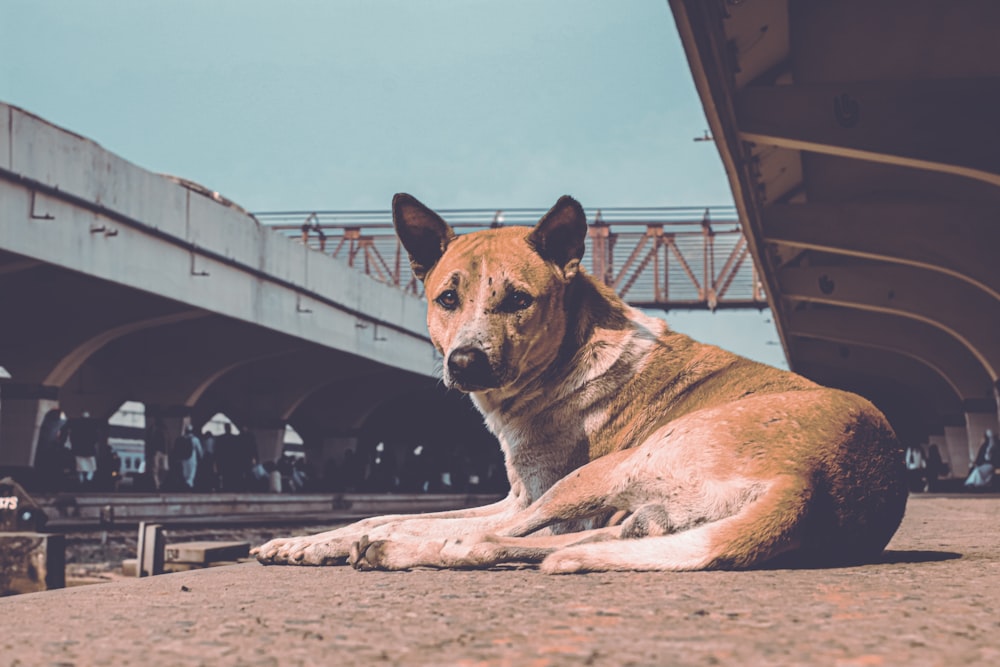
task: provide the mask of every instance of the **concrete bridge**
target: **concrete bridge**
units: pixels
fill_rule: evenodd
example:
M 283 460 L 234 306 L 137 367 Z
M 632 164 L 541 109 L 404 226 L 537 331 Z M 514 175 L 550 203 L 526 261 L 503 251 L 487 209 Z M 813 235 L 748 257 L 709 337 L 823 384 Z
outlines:
M 995 124 L 1000 111 L 1000 6 L 987 0 L 956 3 L 846 0 L 837 3 L 776 1 L 711 3 L 695 0 L 669 0 L 710 128 L 728 175 L 742 227 L 761 276 L 790 367 L 816 381 L 862 393 L 884 410 L 906 443 L 929 442 L 951 457 L 952 471 L 964 475 L 987 429 L 997 431 L 1000 381 L 1000 135 Z
M 17 108 L 0 103 L 0 366 L 6 370 L 0 384 L 0 466 L 31 466 L 44 415 L 58 405 L 72 418 L 86 412 L 103 421 L 126 400 L 140 401 L 176 435 L 184 418 L 198 426 L 219 410 L 255 433 L 262 461 L 279 456 L 286 423 L 291 423 L 317 454 L 355 446 L 366 421 L 381 408 L 393 412 L 411 403 L 419 413 L 405 417 L 417 434 L 428 420 L 465 423 L 480 435 L 478 421 L 465 418 L 462 405 L 437 387 L 435 352 L 426 334 L 423 303 L 413 295 L 376 281 L 262 225 L 232 202 L 195 184 L 142 170 L 85 139 Z M 393 402 L 415 391 L 417 399 Z

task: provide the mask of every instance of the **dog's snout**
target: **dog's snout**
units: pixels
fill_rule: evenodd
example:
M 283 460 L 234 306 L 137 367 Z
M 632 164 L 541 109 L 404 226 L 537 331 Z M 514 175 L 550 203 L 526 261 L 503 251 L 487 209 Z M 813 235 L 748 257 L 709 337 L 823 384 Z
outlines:
M 463 346 L 452 351 L 448 357 L 447 364 L 450 377 L 454 385 L 459 388 L 468 391 L 472 391 L 495 387 L 496 379 L 489 358 L 483 350 L 474 346 Z

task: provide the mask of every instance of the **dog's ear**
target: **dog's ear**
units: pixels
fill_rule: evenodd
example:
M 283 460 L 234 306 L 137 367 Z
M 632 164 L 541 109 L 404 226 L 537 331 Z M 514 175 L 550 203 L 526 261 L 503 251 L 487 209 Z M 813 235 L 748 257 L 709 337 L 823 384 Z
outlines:
M 575 276 L 579 270 L 579 265 L 584 253 L 588 229 L 585 212 L 580 204 L 569 195 L 561 197 L 557 202 L 541 219 L 528 237 L 528 241 L 545 260 L 553 262 L 562 269 L 564 277 L 568 280 Z
M 412 196 L 405 193 L 396 193 L 392 203 L 392 214 L 395 230 L 403 246 L 408 252 L 413 273 L 421 281 L 441 257 L 448 245 L 455 237 L 454 232 L 443 219 Z

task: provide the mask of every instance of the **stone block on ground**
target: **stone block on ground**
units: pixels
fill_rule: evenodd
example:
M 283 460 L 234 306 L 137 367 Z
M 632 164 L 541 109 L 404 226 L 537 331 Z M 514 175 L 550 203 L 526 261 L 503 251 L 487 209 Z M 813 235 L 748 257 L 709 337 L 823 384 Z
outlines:
M 122 575 L 127 576 L 134 577 L 138 576 L 138 558 L 131 558 L 129 559 L 123 559 L 122 564 Z
M 0 532 L 0 596 L 57 589 L 65 587 L 65 540 L 63 535 L 31 532 Z
M 224 560 L 201 564 L 180 562 L 168 562 L 164 564 L 164 573 L 170 573 L 185 572 L 200 569 L 237 565 L 243 562 L 248 562 L 245 560 Z
M 249 556 L 250 542 L 230 541 L 198 541 L 169 544 L 165 547 L 165 563 L 182 563 L 203 566 L 220 561 L 236 561 Z

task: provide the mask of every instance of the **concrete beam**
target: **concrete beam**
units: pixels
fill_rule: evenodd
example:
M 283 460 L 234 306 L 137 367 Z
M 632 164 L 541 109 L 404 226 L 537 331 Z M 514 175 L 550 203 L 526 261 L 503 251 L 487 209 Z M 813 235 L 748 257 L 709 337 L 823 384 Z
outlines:
M 938 327 L 962 343 L 988 371 L 994 380 L 1000 378 L 1000 347 L 994 332 L 1000 331 L 1000 302 L 980 290 L 970 289 L 964 282 L 949 276 L 900 265 L 867 263 L 841 266 L 786 267 L 779 272 L 778 277 L 784 297 L 791 300 L 823 303 L 902 316 Z
M 429 383 L 428 379 L 373 364 L 369 361 L 330 354 L 320 348 L 310 348 L 240 364 L 219 377 L 197 398 L 196 405 L 199 412 L 223 411 L 238 423 L 269 427 L 287 422 L 297 408 L 311 396 L 323 392 L 330 386 L 338 387 L 340 399 L 323 406 L 326 413 L 336 415 L 342 412 L 346 403 L 354 419 L 363 416 L 375 404 L 398 391 L 398 387 L 412 386 L 412 382 Z
M 932 409 L 940 421 L 939 426 L 943 426 L 947 417 L 956 418 L 964 413 L 963 397 L 957 394 L 949 382 L 932 368 L 906 355 L 881 349 L 861 345 L 813 339 L 799 338 L 792 342 L 793 354 L 798 362 L 810 366 L 836 367 L 855 375 L 875 375 L 892 379 L 913 389 L 927 399 L 924 405 Z M 934 421 L 934 415 L 927 414 L 928 425 Z
M 735 99 L 737 123 L 742 139 L 750 142 L 950 173 L 1000 185 L 1000 133 L 996 132 L 995 121 L 1000 115 L 1000 78 L 986 78 L 861 82 L 744 88 Z
M 56 397 L 57 388 L 9 383 L 5 383 L 0 386 L 0 401 L 2 409 L 0 416 L 0 441 L 3 445 L 0 449 L 0 465 L 17 466 L 35 466 L 40 431 L 46 415 L 49 411 L 60 407 Z
M 67 397 L 78 386 L 86 387 L 91 394 L 101 390 L 118 392 L 125 399 L 165 405 L 195 405 L 190 396 L 205 382 L 225 369 L 253 360 L 285 354 L 306 348 L 322 350 L 321 354 L 340 359 L 348 355 L 258 327 L 250 327 L 240 322 L 216 316 L 165 323 L 158 327 L 139 330 L 115 340 L 93 355 L 64 386 L 61 397 Z M 361 359 L 359 363 L 374 364 L 366 359 Z
M 965 281 L 1000 300 L 1000 273 L 997 269 L 996 251 L 993 245 L 981 241 L 995 236 L 998 224 L 996 207 L 912 199 L 885 201 L 869 201 L 861 203 L 772 205 L 762 211 L 763 232 L 766 242 L 819 251 L 910 265 L 946 274 Z
M 167 315 L 139 320 L 103 331 L 83 341 L 56 363 L 42 382 L 46 385 L 62 386 L 73 376 L 86 360 L 106 345 L 124 336 L 140 331 L 186 321 L 207 317 L 208 313 L 202 311 L 188 310 Z
M 379 406 L 396 400 L 403 396 L 419 393 L 423 396 L 435 396 L 443 399 L 445 392 L 439 389 L 439 382 L 413 376 L 398 376 L 391 381 L 383 372 L 353 379 L 349 382 L 329 381 L 294 405 L 287 419 L 304 425 L 306 430 L 328 433 L 356 433 Z
M 967 348 L 945 332 L 928 324 L 888 314 L 869 311 L 849 311 L 838 308 L 791 310 L 787 322 L 789 336 L 823 340 L 849 345 L 860 345 L 908 356 L 923 364 L 942 377 L 963 400 L 989 400 L 993 395 L 993 382 L 985 369 Z
M 105 345 L 123 336 L 166 323 L 200 316 L 204 311 L 188 308 L 174 302 L 122 286 L 89 278 L 51 265 L 36 264 L 32 269 L 0 276 L 0 310 L 7 322 L 14 322 L 17 326 L 6 326 L 0 336 L 0 359 L 6 360 L 9 372 L 22 382 L 61 385 L 91 355 Z
M 42 263 L 35 260 L 19 258 L 15 255 L 10 255 L 4 252 L 0 261 L 0 276 L 18 273 L 29 270 L 42 265 Z

